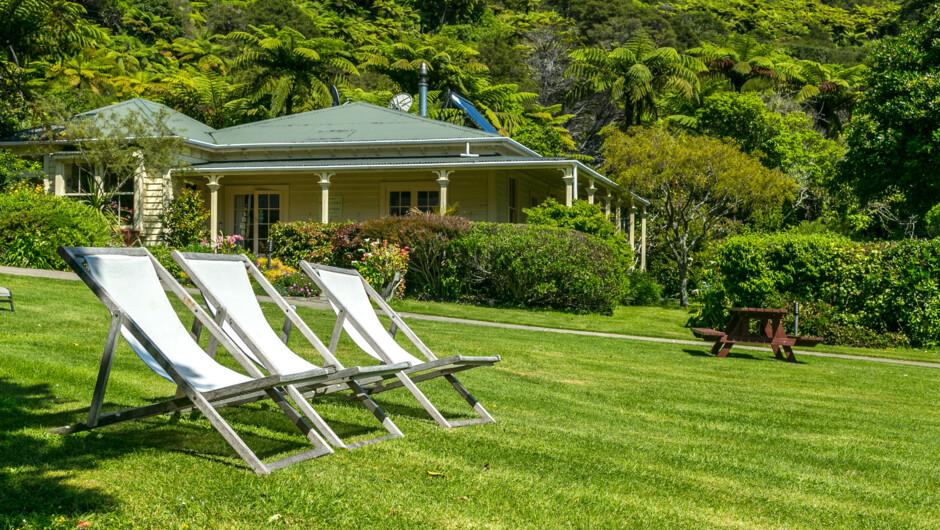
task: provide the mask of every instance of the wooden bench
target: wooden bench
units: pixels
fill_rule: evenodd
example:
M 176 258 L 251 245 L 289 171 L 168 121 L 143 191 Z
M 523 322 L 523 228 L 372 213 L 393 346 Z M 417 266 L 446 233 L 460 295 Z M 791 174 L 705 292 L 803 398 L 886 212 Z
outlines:
M 709 328 L 691 328 L 692 333 L 698 338 L 715 343 L 711 351 L 718 357 L 726 357 L 734 344 L 765 346 L 769 345 L 777 359 L 792 361 L 796 361 L 792 346 L 813 347 L 824 340 L 818 337 L 798 336 L 787 335 L 783 328 L 783 318 L 787 311 L 761 308 L 729 308 L 731 317 L 726 329 L 722 331 Z M 757 320 L 759 332 L 751 332 L 751 320 Z M 781 354 L 781 350 L 786 353 L 786 358 Z

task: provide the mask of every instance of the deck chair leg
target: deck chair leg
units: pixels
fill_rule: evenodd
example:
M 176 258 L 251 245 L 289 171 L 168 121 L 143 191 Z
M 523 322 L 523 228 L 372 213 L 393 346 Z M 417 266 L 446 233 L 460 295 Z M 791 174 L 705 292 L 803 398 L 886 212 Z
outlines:
M 249 466 L 256 473 L 262 475 L 266 475 L 271 472 L 268 468 L 254 453 L 203 396 L 197 392 L 191 398 L 194 405 L 223 437 L 227 442 Z
M 331 353 L 335 354 L 337 349 L 346 315 L 346 309 L 340 309 L 337 313 L 337 319 L 334 325 L 334 329 L 330 341 L 328 348 Z
M 402 383 L 404 387 L 408 389 L 412 394 L 439 425 L 446 428 L 452 428 L 451 423 L 443 417 L 443 416 L 411 379 L 406 375 L 398 372 L 397 376 Z
M 94 428 L 97 425 L 103 403 L 110 372 L 117 343 L 123 323 L 123 313 L 119 312 L 115 312 L 112 316 L 97 379 L 95 388 L 88 416 L 87 423 L 90 428 Z
M 328 448 L 328 444 L 306 420 L 301 414 L 288 403 L 281 393 L 274 389 L 270 389 L 265 392 L 279 407 L 314 446 L 320 448 Z
M 358 382 L 352 382 L 348 385 L 353 392 L 355 397 L 358 398 L 375 417 L 386 429 L 392 437 L 400 437 L 404 436 L 394 423 L 384 412 L 379 406 L 366 392 Z
M 286 387 L 289 396 L 306 418 L 310 420 L 331 446 L 342 448 L 347 448 L 344 443 L 312 407 L 295 386 L 291 385 Z
M 455 389 L 477 413 L 480 416 L 484 423 L 495 422 L 495 421 L 492 417 L 483 407 L 462 385 L 453 375 L 448 374 L 445 377 Z

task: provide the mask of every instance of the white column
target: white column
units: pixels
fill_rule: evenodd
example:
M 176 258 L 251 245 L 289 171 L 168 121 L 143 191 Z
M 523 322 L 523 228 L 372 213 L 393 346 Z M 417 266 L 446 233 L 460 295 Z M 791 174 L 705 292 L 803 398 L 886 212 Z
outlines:
M 436 182 L 440 185 L 439 214 L 444 215 L 448 207 L 448 198 L 447 191 L 449 183 L 449 176 L 455 171 L 451 170 L 432 170 L 437 176 Z
M 61 196 L 65 194 L 65 162 L 58 160 L 54 160 L 54 179 L 53 183 L 54 189 L 54 195 Z
M 615 202 L 615 214 L 617 230 L 619 232 L 623 232 L 622 219 L 621 213 L 622 211 L 623 201 L 618 198 Z
M 635 242 L 635 217 L 636 209 L 632 195 L 629 201 L 629 239 L 631 250 L 635 253 L 637 249 Z
M 566 187 L 566 192 L 565 205 L 568 207 L 572 207 L 575 194 L 574 188 L 575 186 L 575 178 L 571 169 L 569 168 L 563 169 L 564 175 L 562 178 L 565 183 Z
M 590 205 L 595 203 L 594 197 L 597 190 L 594 184 L 594 180 L 590 178 L 589 183 L 589 188 L 588 186 L 587 191 L 588 201 Z
M 611 216 L 611 211 L 613 199 L 612 192 L 608 188 L 605 203 L 605 214 L 609 220 Z
M 221 186 L 220 182 L 219 182 L 223 175 L 210 175 L 206 177 L 208 181 L 207 186 L 210 192 L 210 228 L 209 232 L 210 238 L 213 242 L 218 233 L 218 192 Z
M 321 222 L 325 224 L 329 222 L 329 189 L 331 184 L 330 179 L 334 174 L 332 173 L 323 172 L 316 174 L 319 178 L 318 182 L 321 188 Z
M 646 250 L 647 244 L 646 231 L 647 209 L 646 205 L 643 205 L 641 211 L 641 235 L 640 258 L 640 265 L 641 271 L 646 271 Z
M 573 185 L 572 187 L 573 191 L 572 195 L 573 197 L 573 201 L 578 201 L 578 166 L 574 164 L 572 173 L 573 175 Z

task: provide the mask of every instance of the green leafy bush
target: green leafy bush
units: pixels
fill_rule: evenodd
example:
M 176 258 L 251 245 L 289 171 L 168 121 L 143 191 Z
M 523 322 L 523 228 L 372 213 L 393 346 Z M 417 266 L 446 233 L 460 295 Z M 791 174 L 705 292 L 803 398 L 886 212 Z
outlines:
M 302 259 L 315 263 L 349 267 L 352 261 L 361 257 L 361 241 L 358 234 L 360 223 L 328 223 L 308 222 L 277 223 L 271 226 L 269 234 L 273 257 L 279 258 L 284 264 L 296 268 Z
M 879 243 L 858 243 L 839 236 L 819 234 L 808 235 L 786 234 L 736 236 L 719 244 L 714 251 L 715 265 L 706 275 L 707 290 L 704 295 L 704 309 L 697 322 L 708 325 L 721 325 L 722 310 L 726 305 L 789 308 L 795 300 L 800 302 L 804 315 L 801 319 L 800 334 L 818 335 L 834 343 L 878 347 L 890 343 L 896 345 L 935 346 L 940 344 L 940 239 Z
M 577 231 L 551 227 L 479 223 L 471 226 L 469 233 L 451 242 L 455 277 L 461 284 L 461 291 L 492 302 L 531 307 L 542 307 L 579 312 L 594 312 L 611 314 L 621 297 L 623 263 L 619 263 L 616 255 L 604 241 Z
M 45 194 L 40 186 L 32 186 L 24 183 L 13 187 L 7 192 L 0 195 L 0 264 L 8 266 L 63 270 L 68 269 L 55 250 L 60 246 L 107 246 L 116 242 L 109 221 L 102 213 L 87 205 L 70 199 Z
M 662 296 L 663 287 L 653 280 L 649 274 L 643 272 L 635 271 L 627 275 L 629 286 L 628 293 L 633 305 L 644 306 L 656 305 L 660 303 Z
M 197 191 L 183 187 L 168 205 L 160 216 L 164 226 L 163 240 L 170 247 L 179 248 L 198 243 L 209 236 L 209 232 L 206 227 L 211 214 L 205 207 L 201 194 Z
M 470 229 L 470 221 L 460 217 L 431 214 L 422 214 L 397 217 L 385 217 L 364 222 L 361 231 L 362 240 L 377 241 L 385 240 L 409 251 L 409 263 L 406 281 L 415 296 L 435 298 L 453 298 L 457 294 L 454 290 L 455 282 L 449 248 L 450 242 L 467 233 Z

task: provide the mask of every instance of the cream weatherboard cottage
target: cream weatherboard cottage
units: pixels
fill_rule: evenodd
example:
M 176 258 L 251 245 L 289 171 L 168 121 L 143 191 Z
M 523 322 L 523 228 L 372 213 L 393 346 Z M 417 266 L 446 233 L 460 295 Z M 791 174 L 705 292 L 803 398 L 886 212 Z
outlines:
M 145 159 L 135 181 L 127 183 L 114 198 L 124 207 L 133 208 L 132 226 L 147 244 L 158 242 L 162 228 L 159 213 L 178 187 L 185 185 L 203 191 L 211 212 L 210 226 L 218 232 L 241 235 L 253 251 L 265 253 L 269 226 L 279 221 L 315 220 L 325 222 L 360 220 L 407 213 L 413 208 L 436 213 L 456 204 L 458 214 L 473 221 L 524 222 L 522 209 L 539 204 L 550 196 L 569 205 L 578 198 L 597 203 L 626 231 L 645 269 L 646 200 L 624 191 L 615 183 L 576 159 L 543 157 L 508 137 L 362 102 L 351 103 L 217 130 L 160 104 L 137 98 L 83 114 L 117 120 L 131 112 L 154 123 L 161 119 L 169 131 L 183 140 L 184 166 L 161 175 L 147 170 Z M 80 163 L 75 152 L 64 147 L 43 157 L 48 192 L 77 198 L 89 193 L 89 179 L 101 179 L 99 172 Z M 24 154 L 38 142 L 25 130 L 0 142 L 0 146 Z M 636 244 L 636 216 L 640 218 L 640 245 Z

